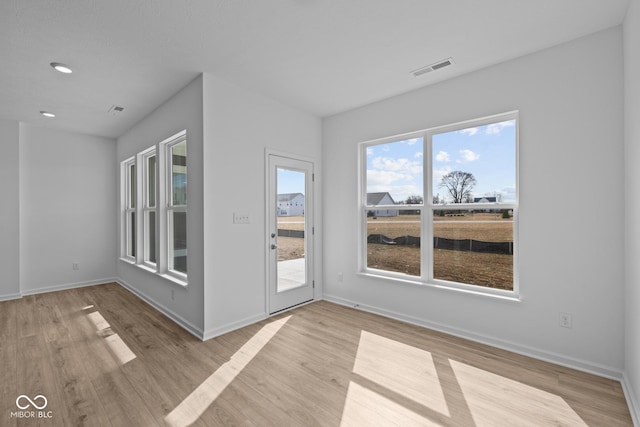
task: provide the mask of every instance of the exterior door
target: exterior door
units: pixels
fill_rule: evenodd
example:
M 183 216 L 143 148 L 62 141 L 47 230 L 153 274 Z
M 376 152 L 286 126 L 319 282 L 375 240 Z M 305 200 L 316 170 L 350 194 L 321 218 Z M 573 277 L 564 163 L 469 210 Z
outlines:
M 313 263 L 313 162 L 272 154 L 268 154 L 268 187 L 267 202 L 268 216 L 267 239 L 269 255 L 268 260 L 268 309 L 272 314 L 314 299 Z

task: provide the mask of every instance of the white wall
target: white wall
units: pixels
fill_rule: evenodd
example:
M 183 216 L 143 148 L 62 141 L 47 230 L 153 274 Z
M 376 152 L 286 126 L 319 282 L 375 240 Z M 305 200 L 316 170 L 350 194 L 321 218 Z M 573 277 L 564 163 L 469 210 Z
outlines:
M 203 197 L 202 182 L 203 167 L 202 158 L 203 125 L 202 118 L 202 78 L 199 77 L 192 82 L 118 139 L 117 146 L 117 161 L 113 165 L 114 170 L 118 170 L 120 162 L 148 148 L 185 129 L 187 133 L 188 201 L 187 226 L 188 264 L 188 286 L 184 287 L 150 272 L 121 260 L 117 260 L 117 271 L 122 283 L 141 296 L 198 336 L 202 336 L 204 307 L 203 298 L 203 216 L 202 201 Z M 118 245 L 114 245 L 111 253 L 111 257 L 119 257 Z M 121 207 L 111 205 L 115 215 Z M 118 230 L 121 216 L 117 214 Z M 120 177 L 118 172 L 118 189 Z
M 115 263 L 112 251 L 116 244 L 116 218 L 113 208 L 116 197 L 115 141 L 111 139 L 51 130 L 20 123 L 19 153 L 20 180 L 20 286 L 22 294 L 36 293 L 61 288 L 93 283 L 102 283 L 115 278 Z M 73 270 L 73 263 L 79 263 L 79 270 Z
M 623 213 L 623 150 L 622 33 L 619 27 L 326 119 L 323 128 L 323 162 L 332 169 L 324 178 L 325 298 L 345 303 L 359 303 L 362 307 L 522 352 L 611 376 L 619 376 L 623 366 Z M 357 275 L 357 142 L 509 111 L 520 110 L 520 303 L 442 289 L 397 283 Z M 573 313 L 573 329 L 560 328 L 558 324 L 558 312 Z M 337 280 L 339 272 L 344 274 L 343 283 Z
M 314 159 L 316 168 L 316 231 L 315 248 L 317 265 L 321 266 L 320 211 L 321 204 L 320 195 L 321 122 L 318 118 L 293 109 L 224 81 L 212 75 L 204 74 L 204 156 L 205 264 L 205 336 L 210 337 L 266 317 L 266 272 L 265 253 L 267 245 L 265 215 L 265 148 L 277 150 Z M 250 214 L 250 224 L 232 224 L 233 215 L 235 211 Z M 320 294 L 321 271 L 319 266 L 316 271 L 316 295 Z
M 0 146 L 2 150 L 0 157 L 0 182 L 2 182 L 2 202 L 0 212 L 0 269 L 2 273 L 0 277 L 0 300 L 14 298 L 20 297 L 19 271 L 19 191 L 19 122 L 0 120 Z
M 640 199 L 640 141 L 640 64 L 640 0 L 632 0 L 624 23 L 625 89 L 625 195 L 625 271 L 626 275 L 625 338 L 625 382 L 632 412 L 635 417 L 636 425 L 640 425 L 640 265 Z

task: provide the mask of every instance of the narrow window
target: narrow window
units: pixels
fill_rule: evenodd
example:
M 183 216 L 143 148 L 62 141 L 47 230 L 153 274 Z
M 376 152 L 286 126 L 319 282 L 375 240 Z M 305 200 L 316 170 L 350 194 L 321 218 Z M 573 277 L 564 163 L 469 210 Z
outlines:
M 169 170 L 169 204 L 167 210 L 169 231 L 168 236 L 169 248 L 168 270 L 187 275 L 187 162 L 187 140 L 183 137 L 177 141 L 171 143 L 166 147 L 168 148 Z
M 157 261 L 156 234 L 157 234 L 156 227 L 157 210 L 156 205 L 156 184 L 157 158 L 155 152 L 155 148 L 143 154 L 144 170 L 144 190 L 145 194 L 144 199 L 143 215 L 144 231 L 144 262 L 154 267 Z
M 135 260 L 136 256 L 136 249 L 137 244 L 136 239 L 136 210 L 137 192 L 136 169 L 135 159 L 130 159 L 124 163 L 125 196 L 124 223 L 124 229 L 125 249 L 124 253 L 125 257 Z

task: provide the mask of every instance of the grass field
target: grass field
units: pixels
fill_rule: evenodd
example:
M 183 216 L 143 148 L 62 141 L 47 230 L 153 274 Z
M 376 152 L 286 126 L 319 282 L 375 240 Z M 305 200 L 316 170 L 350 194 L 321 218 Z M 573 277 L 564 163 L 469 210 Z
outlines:
M 513 256 L 508 255 L 434 249 L 434 278 L 507 290 L 513 289 Z M 491 242 L 513 241 L 513 221 L 508 219 L 502 219 L 500 214 L 489 214 L 482 213 L 471 216 L 434 217 L 433 236 L 452 239 L 470 239 Z M 388 245 L 375 243 L 367 243 L 367 264 L 369 268 L 398 272 L 414 276 L 420 276 L 420 248 L 413 246 Z M 404 215 L 393 217 L 367 218 L 367 234 L 382 234 L 392 239 L 403 236 L 421 237 L 419 216 Z M 278 237 L 279 261 L 304 257 L 304 239 L 296 238 Z M 304 230 L 303 217 L 280 217 L 278 220 L 280 229 Z

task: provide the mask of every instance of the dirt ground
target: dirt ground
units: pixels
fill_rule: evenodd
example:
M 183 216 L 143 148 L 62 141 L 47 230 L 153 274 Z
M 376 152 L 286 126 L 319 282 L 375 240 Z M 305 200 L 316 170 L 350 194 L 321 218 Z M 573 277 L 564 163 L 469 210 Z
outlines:
M 509 255 L 494 254 L 434 249 L 434 278 L 495 288 L 513 290 L 513 256 Z M 367 244 L 367 265 L 371 268 L 393 271 L 415 276 L 420 276 L 420 248 L 405 246 L 396 246 L 380 244 Z
M 501 289 L 513 290 L 513 256 L 509 255 L 478 253 L 437 249 L 434 252 L 434 278 L 439 279 L 472 284 Z M 502 219 L 500 214 L 476 214 L 472 216 L 450 217 L 435 217 L 434 222 L 434 235 L 438 237 L 457 239 L 471 239 L 490 242 L 513 241 L 513 221 Z M 394 271 L 416 276 L 420 276 L 420 248 L 407 246 L 377 244 L 369 243 L 367 247 L 367 265 L 371 268 Z M 418 216 L 399 216 L 386 218 L 368 219 L 367 234 L 382 234 L 391 238 L 403 236 L 420 236 L 420 224 Z M 304 256 L 304 239 L 299 238 L 278 237 L 278 261 L 300 258 Z M 304 217 L 280 217 L 279 228 L 294 230 L 304 230 Z
M 513 290 L 513 256 L 505 255 L 435 249 L 433 262 L 434 278 L 501 289 Z M 470 239 L 488 242 L 498 242 L 513 241 L 513 221 L 509 219 L 502 219 L 501 214 L 489 213 L 482 213 L 472 215 L 444 217 L 434 217 L 433 236 L 452 239 Z M 416 276 L 420 276 L 420 249 L 416 247 L 386 245 L 369 243 L 367 247 L 367 267 L 403 273 Z M 389 218 L 380 217 L 376 219 L 368 218 L 367 229 L 368 234 L 382 234 L 392 239 L 403 236 L 421 236 L 419 216 L 398 216 Z
M 283 261 L 300 258 L 304 257 L 304 238 L 298 238 L 286 237 L 278 236 L 278 261 Z M 291 217 L 278 217 L 278 229 L 295 230 L 304 230 L 304 216 L 293 216 Z
M 284 237 L 278 237 L 278 261 L 283 261 L 300 258 L 304 257 L 304 239 L 300 238 Z

